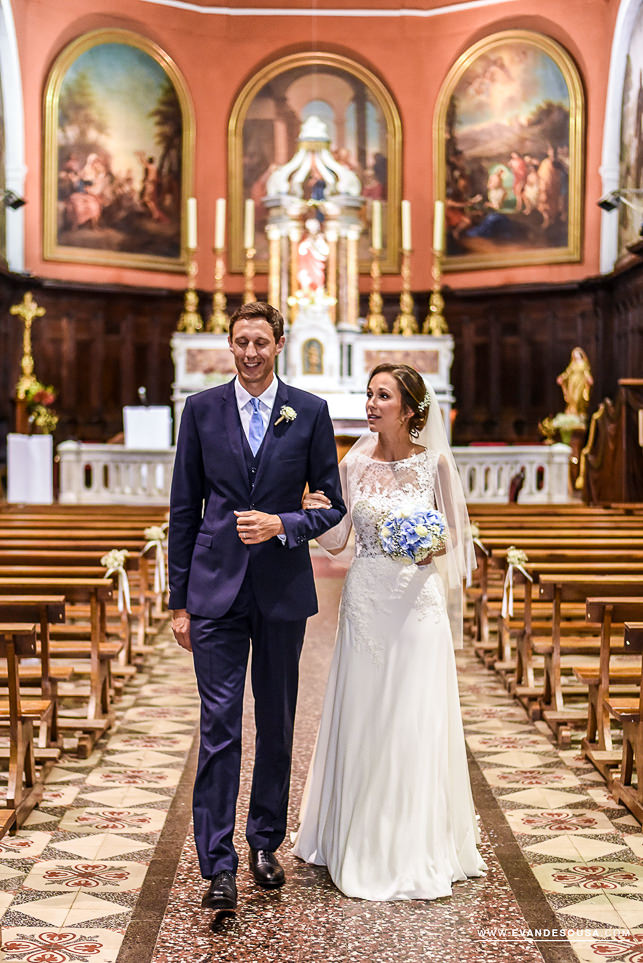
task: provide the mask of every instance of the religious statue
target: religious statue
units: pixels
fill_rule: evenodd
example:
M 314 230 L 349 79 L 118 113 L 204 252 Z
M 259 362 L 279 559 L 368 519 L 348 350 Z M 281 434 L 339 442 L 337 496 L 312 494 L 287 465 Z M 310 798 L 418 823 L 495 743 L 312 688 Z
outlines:
M 326 263 L 329 252 L 329 246 L 321 229 L 320 222 L 315 218 L 310 218 L 305 222 L 306 232 L 298 247 L 297 278 L 301 293 L 310 294 L 317 291 L 322 292 L 325 286 L 325 279 Z
M 584 420 L 587 413 L 591 389 L 594 382 L 586 353 L 581 347 L 577 346 L 572 351 L 569 364 L 556 380 L 561 387 L 566 405 L 565 414 L 575 415 Z

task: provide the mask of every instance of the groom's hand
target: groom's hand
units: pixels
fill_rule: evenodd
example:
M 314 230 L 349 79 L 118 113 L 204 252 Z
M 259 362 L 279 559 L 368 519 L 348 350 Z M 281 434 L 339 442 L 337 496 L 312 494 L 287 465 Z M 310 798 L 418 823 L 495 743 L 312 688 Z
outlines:
M 237 518 L 237 530 L 240 540 L 247 545 L 261 543 L 281 534 L 285 534 L 283 524 L 279 516 L 256 511 L 233 512 Z
M 172 629 L 176 642 L 182 647 L 188 651 L 192 651 L 190 636 L 190 614 L 184 609 L 172 611 Z

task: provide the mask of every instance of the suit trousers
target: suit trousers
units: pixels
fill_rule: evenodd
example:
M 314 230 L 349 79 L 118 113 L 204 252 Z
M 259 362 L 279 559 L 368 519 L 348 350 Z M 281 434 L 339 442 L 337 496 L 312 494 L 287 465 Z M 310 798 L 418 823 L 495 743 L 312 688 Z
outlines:
M 195 670 L 201 701 L 200 748 L 193 798 L 194 833 L 202 876 L 208 880 L 222 870 L 236 871 L 239 860 L 233 844 L 236 806 L 240 777 L 243 699 L 248 657 L 252 645 L 251 678 L 254 700 L 256 736 L 254 769 L 246 831 L 246 837 L 251 848 L 275 851 L 285 838 L 290 777 L 293 731 L 298 685 L 298 666 L 307 621 L 269 621 L 262 616 L 254 598 L 250 577 L 247 573 L 233 605 L 223 617 L 214 620 L 191 615 L 191 639 Z

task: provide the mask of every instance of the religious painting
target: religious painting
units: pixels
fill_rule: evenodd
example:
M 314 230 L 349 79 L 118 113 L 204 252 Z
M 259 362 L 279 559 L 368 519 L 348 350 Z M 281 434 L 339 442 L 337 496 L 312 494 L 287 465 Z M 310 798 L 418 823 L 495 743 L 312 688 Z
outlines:
M 255 244 L 258 271 L 267 271 L 268 245 L 265 231 L 269 213 L 264 203 L 268 178 L 276 168 L 287 163 L 296 153 L 302 124 L 310 118 L 318 118 L 330 133 L 330 149 L 334 158 L 350 168 L 359 177 L 364 204 L 361 215 L 363 227 L 359 242 L 360 269 L 368 271 L 371 240 L 371 213 L 373 200 L 382 200 L 383 272 L 399 271 L 399 216 L 401 196 L 401 125 L 398 110 L 389 91 L 378 77 L 358 63 L 335 53 L 313 52 L 286 56 L 259 70 L 246 84 L 235 101 L 229 123 L 229 167 L 230 223 L 229 268 L 241 272 L 244 263 L 242 219 L 245 199 L 253 199 L 255 206 Z M 310 196 L 315 201 L 315 186 L 311 177 Z
M 643 188 L 643 6 L 639 8 L 632 30 L 625 68 L 621 121 L 620 158 L 619 186 L 624 189 L 637 190 Z M 628 254 L 627 245 L 640 240 L 639 233 L 643 218 L 643 203 L 641 198 L 631 195 L 627 198 L 630 203 L 620 205 L 618 212 L 618 258 Z
M 445 201 L 446 239 L 444 269 L 457 271 L 505 266 L 575 261 L 581 257 L 583 94 L 579 74 L 569 54 L 556 42 L 541 34 L 521 30 L 498 33 L 475 44 L 455 63 L 442 86 L 435 118 L 436 196 Z
M 50 259 L 169 271 L 184 271 L 186 239 L 185 209 L 192 177 L 194 122 L 186 87 L 171 59 L 154 43 L 122 29 L 94 31 L 77 39 L 60 54 L 51 71 L 45 91 L 44 232 L 44 258 Z
M 319 374 L 323 374 L 323 366 L 324 348 L 322 342 L 316 338 L 310 338 L 305 341 L 302 346 L 302 369 L 303 373 L 308 375 Z

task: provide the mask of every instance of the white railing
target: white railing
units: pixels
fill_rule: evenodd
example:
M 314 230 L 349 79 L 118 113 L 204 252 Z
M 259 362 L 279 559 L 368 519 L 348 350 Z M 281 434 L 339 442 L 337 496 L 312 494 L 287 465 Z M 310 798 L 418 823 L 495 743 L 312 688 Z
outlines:
M 70 504 L 96 503 L 109 504 L 168 504 L 175 449 L 149 451 L 126 448 L 120 445 L 86 444 L 68 441 L 60 444 L 57 449 L 60 461 L 60 502 Z M 551 446 L 506 446 L 454 447 L 453 451 L 462 480 L 468 502 L 507 502 L 511 478 L 524 468 L 526 476 L 518 499 L 522 503 L 563 503 L 571 500 L 568 489 L 568 470 L 570 447 L 557 443 Z
M 67 441 L 60 444 L 57 449 L 60 462 L 60 487 L 59 502 L 67 504 L 133 504 L 168 505 L 174 457 L 174 449 L 154 451 L 126 448 L 121 445 L 92 444 Z
M 564 503 L 572 500 L 569 491 L 569 457 L 571 453 L 570 447 L 561 443 L 548 446 L 508 446 L 454 447 L 453 451 L 463 484 L 467 502 L 493 502 L 500 503 L 508 501 L 511 479 L 524 467 L 525 477 L 518 499 L 519 503 Z

